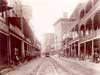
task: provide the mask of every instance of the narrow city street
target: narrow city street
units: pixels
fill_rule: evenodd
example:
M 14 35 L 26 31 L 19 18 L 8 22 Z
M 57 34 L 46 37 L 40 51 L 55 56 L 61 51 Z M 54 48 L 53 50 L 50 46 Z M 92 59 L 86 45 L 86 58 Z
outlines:
M 100 75 L 100 0 L 0 0 L 0 75 Z
M 35 60 L 29 61 L 31 62 L 20 67 L 16 68 L 16 70 L 11 71 L 4 75 L 100 75 L 100 71 L 97 71 L 94 67 L 93 69 L 91 64 L 88 64 L 84 62 L 84 64 L 82 63 L 78 63 L 77 61 L 73 61 L 69 59 L 54 57 L 42 57 L 44 58 L 40 58 Z

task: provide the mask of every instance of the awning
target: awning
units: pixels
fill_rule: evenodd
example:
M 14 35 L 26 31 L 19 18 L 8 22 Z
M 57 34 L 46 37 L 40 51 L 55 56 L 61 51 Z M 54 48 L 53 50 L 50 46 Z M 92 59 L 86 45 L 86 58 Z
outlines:
M 0 12 L 2 12 L 8 10 L 13 9 L 13 7 L 5 6 L 1 6 L 0 4 Z
M 11 23 L 11 24 L 16 26 L 21 29 L 21 18 L 19 17 L 8 17 L 8 22 Z

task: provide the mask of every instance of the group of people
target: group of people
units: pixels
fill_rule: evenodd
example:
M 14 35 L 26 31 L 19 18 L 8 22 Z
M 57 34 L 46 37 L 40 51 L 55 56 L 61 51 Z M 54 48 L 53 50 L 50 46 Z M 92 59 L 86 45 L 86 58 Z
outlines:
M 14 48 L 14 50 L 11 62 L 13 65 L 18 65 L 26 61 L 28 61 L 32 60 L 33 56 L 31 55 L 27 52 L 24 57 L 22 56 L 20 56 L 18 48 Z
M 100 54 L 98 52 L 94 52 L 93 57 L 93 62 L 95 63 L 99 63 L 100 61 Z M 80 58 L 81 60 L 85 60 L 85 55 L 83 54 L 81 54 Z

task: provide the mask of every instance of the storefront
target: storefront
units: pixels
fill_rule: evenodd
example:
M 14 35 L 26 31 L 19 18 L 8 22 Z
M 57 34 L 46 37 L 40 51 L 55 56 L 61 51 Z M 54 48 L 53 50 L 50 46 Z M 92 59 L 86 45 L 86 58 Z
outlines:
M 11 57 L 12 61 L 15 54 L 15 47 L 18 51 L 18 56 L 21 60 L 22 56 L 22 51 L 21 46 L 22 48 L 21 41 L 21 40 L 11 35 L 10 37 L 11 39 Z
M 100 57 L 100 38 L 96 39 L 94 41 L 94 54 L 96 51 L 99 55 Z
M 87 43 L 86 41 L 86 54 L 87 58 L 91 58 L 90 57 L 92 54 L 92 41 L 88 41 Z
M 80 58 L 83 59 L 84 59 L 85 51 L 84 43 L 83 43 L 81 44 L 80 45 Z

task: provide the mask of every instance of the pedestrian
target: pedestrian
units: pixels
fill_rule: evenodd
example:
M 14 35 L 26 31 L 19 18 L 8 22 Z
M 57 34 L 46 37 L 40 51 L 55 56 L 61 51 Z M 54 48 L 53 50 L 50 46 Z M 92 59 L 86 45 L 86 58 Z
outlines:
M 18 54 L 18 49 L 16 47 L 14 50 L 14 57 L 13 58 L 15 65 L 17 65 L 21 62 L 20 61 Z
M 98 53 L 96 51 L 93 55 L 93 62 L 97 63 L 98 61 Z

